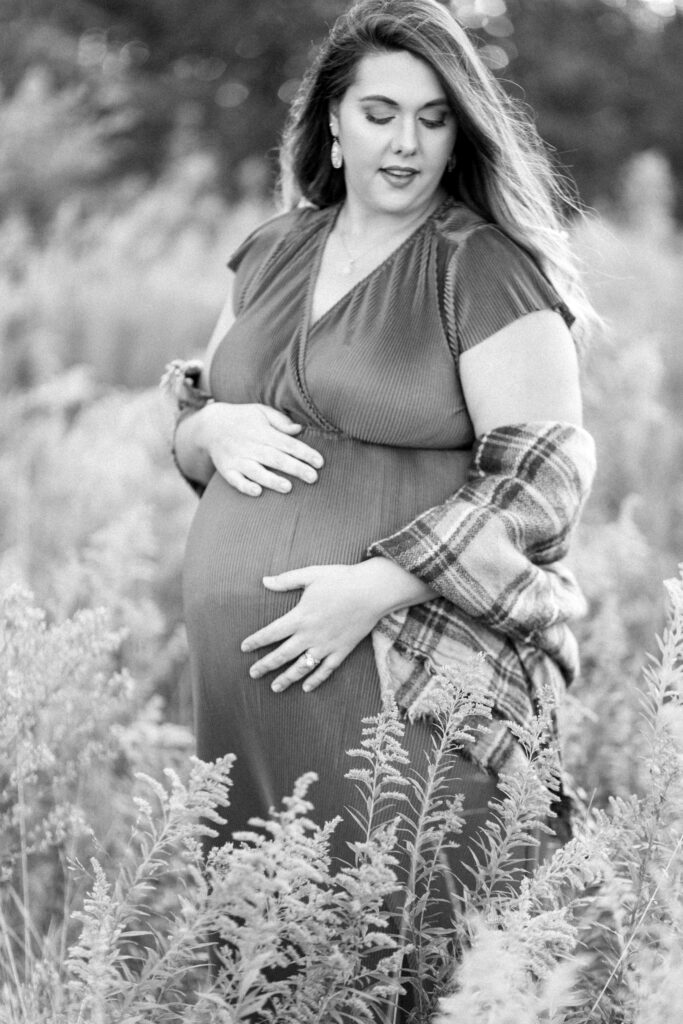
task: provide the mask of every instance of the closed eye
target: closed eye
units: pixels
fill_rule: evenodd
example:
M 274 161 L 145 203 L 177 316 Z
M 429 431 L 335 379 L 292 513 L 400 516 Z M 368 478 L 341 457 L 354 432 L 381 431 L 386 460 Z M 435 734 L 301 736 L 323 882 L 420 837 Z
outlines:
M 438 129 L 446 126 L 447 122 L 446 117 L 441 117 L 437 119 L 433 119 L 422 116 L 419 120 L 427 129 Z M 393 119 L 394 115 L 379 115 L 366 112 L 366 119 L 371 123 L 379 125 L 384 125 L 390 123 Z

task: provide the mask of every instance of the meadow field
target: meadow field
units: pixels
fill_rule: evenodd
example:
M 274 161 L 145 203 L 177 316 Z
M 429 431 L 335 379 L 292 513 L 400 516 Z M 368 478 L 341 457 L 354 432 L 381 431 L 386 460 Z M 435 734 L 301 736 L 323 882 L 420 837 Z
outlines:
M 210 767 L 192 760 L 192 717 L 180 596 L 182 550 L 196 499 L 174 471 L 169 449 L 172 415 L 155 385 L 167 359 L 200 353 L 229 286 L 225 263 L 232 249 L 269 210 L 257 199 L 230 208 L 211 187 L 210 168 L 200 155 L 177 161 L 152 188 L 126 183 L 97 208 L 65 199 L 51 224 L 39 231 L 11 210 L 0 223 L 0 592 L 3 604 L 0 638 L 0 1024 L 239 1023 L 262 1013 L 272 1022 L 361 1022 L 393 997 L 398 964 L 423 993 L 414 1020 L 477 1024 L 658 1024 L 679 1019 L 683 990 L 683 710 L 683 585 L 677 571 L 683 552 L 683 239 L 663 208 L 648 216 L 634 206 L 587 216 L 573 231 L 594 300 L 607 325 L 583 363 L 586 424 L 598 442 L 599 474 L 571 555 L 591 608 L 578 628 L 584 669 L 563 710 L 565 768 L 576 807 L 575 836 L 522 885 L 509 885 L 521 845 L 547 816 L 543 786 L 556 771 L 535 735 L 522 737 L 530 754 L 528 770 L 507 780 L 497 825 L 482 836 L 481 863 L 453 935 L 433 935 L 422 922 L 438 851 L 457 836 L 458 814 L 440 789 L 449 743 L 462 741 L 462 721 L 474 699 L 465 686 L 445 713 L 430 781 L 401 777 L 400 722 L 389 712 L 367 726 L 366 746 L 348 761 L 367 797 L 366 837 L 344 877 L 330 875 L 326 832 L 307 823 L 307 799 L 315 804 L 315 783 L 306 778 L 244 846 L 221 850 L 204 871 L 200 845 L 216 802 L 227 803 L 230 761 Z M 412 837 L 415 868 L 401 931 L 390 930 L 383 898 L 395 885 L 392 832 L 373 823 L 383 793 L 402 784 L 425 809 L 420 831 Z M 222 967 L 208 978 L 206 936 L 218 932 L 225 941 Z

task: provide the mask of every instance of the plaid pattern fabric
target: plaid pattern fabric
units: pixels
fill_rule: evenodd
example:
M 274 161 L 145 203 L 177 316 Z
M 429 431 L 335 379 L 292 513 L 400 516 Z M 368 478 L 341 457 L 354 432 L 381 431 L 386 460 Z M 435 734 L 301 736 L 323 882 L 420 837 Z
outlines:
M 411 717 L 423 713 L 442 666 L 482 681 L 493 711 L 493 720 L 480 734 L 469 754 L 484 767 L 498 772 L 516 753 L 516 744 L 504 721 L 527 725 L 537 710 L 540 693 L 549 693 L 559 700 L 562 690 L 578 675 L 578 650 L 567 622 L 585 613 L 585 601 L 573 575 L 561 562 L 593 479 L 595 460 L 593 440 L 585 430 L 566 423 L 546 422 L 497 427 L 476 441 L 467 482 L 444 503 L 425 512 L 395 534 L 372 544 L 367 554 L 386 556 L 430 585 L 439 598 L 384 617 L 372 634 L 381 682 Z

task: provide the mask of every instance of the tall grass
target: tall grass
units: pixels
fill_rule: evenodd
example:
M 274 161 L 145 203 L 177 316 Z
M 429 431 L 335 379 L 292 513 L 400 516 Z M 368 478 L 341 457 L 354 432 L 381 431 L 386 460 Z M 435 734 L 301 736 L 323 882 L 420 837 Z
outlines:
M 302 777 L 282 806 L 203 860 L 202 841 L 229 810 L 231 756 L 210 766 L 194 760 L 189 771 L 161 770 L 159 759 L 135 779 L 134 736 L 145 716 L 111 661 L 118 642 L 102 615 L 84 612 L 60 625 L 49 626 L 26 592 L 10 591 L 3 610 L 2 671 L 9 684 L 2 696 L 3 882 L 0 898 L 0 1020 L 9 1024 L 92 1022 L 238 1022 L 260 1017 L 277 1024 L 392 1021 L 401 989 L 416 992 L 410 1021 L 579 1024 L 588 1021 L 642 1024 L 655 1018 L 674 1020 L 680 994 L 676 970 L 683 948 L 683 711 L 681 700 L 683 653 L 683 579 L 669 581 L 670 616 L 656 660 L 646 670 L 639 723 L 645 784 L 639 795 L 613 799 L 606 810 L 591 810 L 578 822 L 575 837 L 521 881 L 516 871 L 520 854 L 545 826 L 555 765 L 542 743 L 543 723 L 519 736 L 527 757 L 500 782 L 503 795 L 479 835 L 481 853 L 471 886 L 453 897 L 454 929 L 443 932 L 429 923 L 430 911 L 442 897 L 443 851 L 458 842 L 462 810 L 442 786 L 452 759 L 469 739 L 463 720 L 486 713 L 473 685 L 447 680 L 451 697 L 442 708 L 425 777 L 406 773 L 400 716 L 392 705 L 365 724 L 362 747 L 350 753 L 349 773 L 365 798 L 351 866 L 334 873 L 328 847 L 336 822 L 321 827 L 310 822 L 308 792 L 315 776 Z M 92 829 L 104 782 L 110 794 L 108 828 Z M 406 796 L 392 821 L 382 811 L 387 797 L 396 805 L 397 794 Z M 388 909 L 396 892 L 402 893 L 402 910 Z M 170 751 L 183 754 L 175 736 Z M 103 775 L 90 770 L 99 759 Z
M 2 390 L 15 383 L 33 385 L 52 378 L 57 370 L 77 364 L 90 365 L 100 381 L 136 388 L 155 384 L 165 362 L 172 356 L 189 356 L 203 348 L 230 287 L 225 263 L 233 249 L 251 229 L 273 211 L 256 197 L 230 209 L 214 190 L 215 167 L 211 157 L 198 153 L 179 159 L 153 188 L 134 181 L 103 192 L 95 210 L 77 194 L 61 203 L 53 220 L 39 231 L 18 211 L 0 223 L 0 333 L 5 371 Z

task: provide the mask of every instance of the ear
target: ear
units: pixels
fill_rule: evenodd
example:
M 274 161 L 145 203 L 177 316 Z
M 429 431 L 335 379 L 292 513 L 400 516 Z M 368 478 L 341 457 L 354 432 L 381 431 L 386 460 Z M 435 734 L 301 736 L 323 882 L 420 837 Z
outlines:
M 331 133 L 335 136 L 338 136 L 339 132 L 339 100 L 334 100 L 330 102 L 328 109 L 328 121 Z

